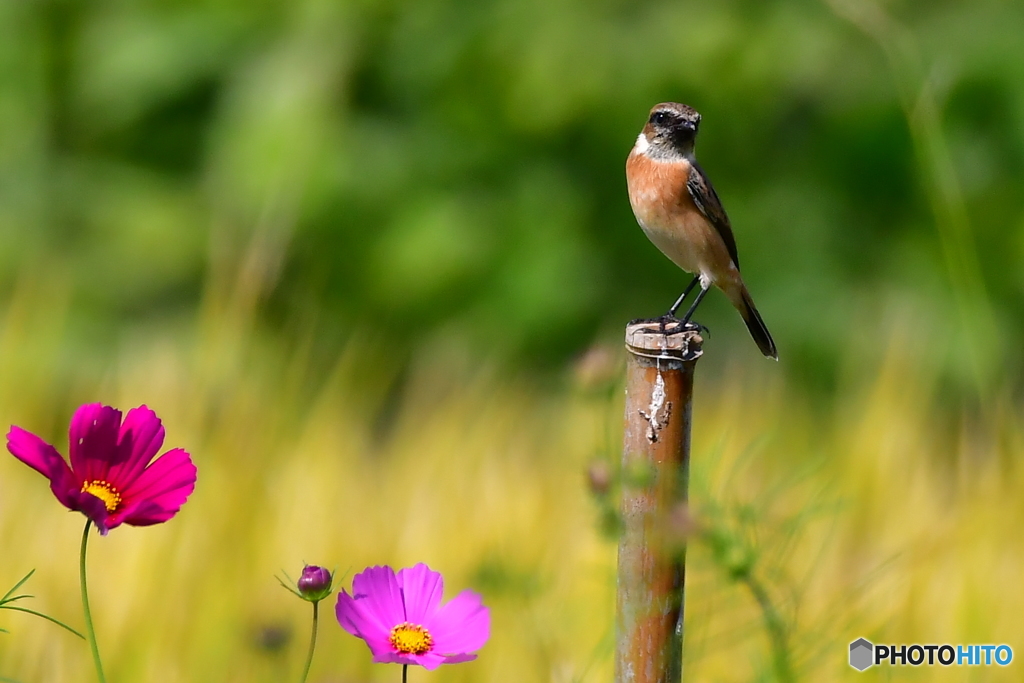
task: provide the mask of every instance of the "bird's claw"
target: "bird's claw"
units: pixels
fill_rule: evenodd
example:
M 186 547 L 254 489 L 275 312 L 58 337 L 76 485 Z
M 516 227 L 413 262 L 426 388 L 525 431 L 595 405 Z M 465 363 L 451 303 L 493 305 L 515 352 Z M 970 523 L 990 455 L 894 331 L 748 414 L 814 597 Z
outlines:
M 667 314 L 653 318 L 641 318 L 630 321 L 629 325 L 642 324 L 652 326 L 657 325 L 658 332 L 669 336 L 689 331 L 695 331 L 699 333 L 706 333 L 710 336 L 709 329 L 700 324 L 693 321 L 684 322 L 671 314 Z
M 694 321 L 687 321 L 684 326 L 684 330 L 690 330 L 698 332 L 699 334 L 703 334 L 709 337 L 711 336 L 709 328 L 701 324 Z

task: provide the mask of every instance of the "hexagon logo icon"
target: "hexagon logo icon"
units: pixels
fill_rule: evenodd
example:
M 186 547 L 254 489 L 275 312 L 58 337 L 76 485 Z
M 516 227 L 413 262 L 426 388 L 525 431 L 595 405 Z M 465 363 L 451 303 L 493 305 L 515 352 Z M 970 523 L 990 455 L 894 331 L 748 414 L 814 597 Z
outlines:
M 849 649 L 849 665 L 859 671 L 863 671 L 873 665 L 873 644 L 864 638 L 859 638 L 850 644 Z

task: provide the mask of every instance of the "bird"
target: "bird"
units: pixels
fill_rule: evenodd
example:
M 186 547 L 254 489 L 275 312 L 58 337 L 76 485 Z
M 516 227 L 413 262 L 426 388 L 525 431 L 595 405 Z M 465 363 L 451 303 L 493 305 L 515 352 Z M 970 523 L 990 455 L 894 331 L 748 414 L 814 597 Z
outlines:
M 691 322 L 692 315 L 712 285 L 717 286 L 740 313 L 751 336 L 764 356 L 778 361 L 777 348 L 741 276 L 736 244 L 729 219 L 713 186 L 695 158 L 694 149 L 701 117 L 696 110 L 685 104 L 666 102 L 654 106 L 626 161 L 626 174 L 629 199 L 635 218 L 651 242 L 676 265 L 695 276 L 661 321 L 674 320 L 676 312 L 693 289 L 699 284 L 700 290 L 684 315 L 681 328 L 701 327 Z

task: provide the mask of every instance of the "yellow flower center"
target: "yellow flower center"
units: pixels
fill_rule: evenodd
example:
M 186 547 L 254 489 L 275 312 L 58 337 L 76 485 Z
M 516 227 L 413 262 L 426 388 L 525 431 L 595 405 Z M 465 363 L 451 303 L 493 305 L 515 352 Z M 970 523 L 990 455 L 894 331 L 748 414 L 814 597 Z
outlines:
M 89 493 L 103 501 L 108 512 L 113 513 L 121 503 L 121 495 L 112 485 L 105 481 L 101 480 L 86 481 L 82 487 L 81 491 Z
M 391 631 L 389 638 L 389 642 L 398 653 L 419 655 L 428 652 L 432 648 L 433 640 L 429 632 L 422 626 L 407 622 L 403 622 L 394 627 Z

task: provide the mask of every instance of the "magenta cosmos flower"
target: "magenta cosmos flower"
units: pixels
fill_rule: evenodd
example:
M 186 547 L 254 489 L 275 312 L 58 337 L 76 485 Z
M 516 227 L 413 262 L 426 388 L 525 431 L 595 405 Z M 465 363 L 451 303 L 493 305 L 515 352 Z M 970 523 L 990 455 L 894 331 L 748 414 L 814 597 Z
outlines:
M 476 658 L 475 651 L 480 649 L 489 638 L 490 616 L 479 595 L 471 591 L 464 591 L 442 607 L 443 578 L 423 563 L 396 572 L 389 566 L 372 566 L 354 577 L 352 596 L 343 590 L 338 597 L 335 614 L 341 626 L 351 634 L 364 640 L 371 651 L 375 662 L 420 665 L 428 669 L 435 669 L 442 664 L 465 662 Z
M 194 489 L 197 473 L 188 453 L 182 449 L 171 449 L 151 463 L 164 441 L 164 429 L 157 415 L 144 405 L 130 410 L 123 420 L 120 410 L 96 403 L 81 406 L 74 414 L 69 430 L 70 452 L 70 467 L 55 448 L 34 434 L 13 425 L 7 436 L 7 448 L 13 455 L 48 478 L 54 495 L 68 509 L 81 512 L 91 519 L 103 535 L 123 523 L 136 526 L 144 526 L 165 522 L 174 516 Z

